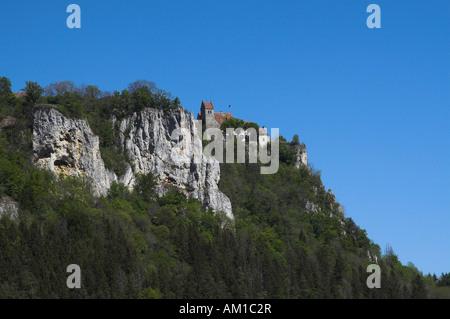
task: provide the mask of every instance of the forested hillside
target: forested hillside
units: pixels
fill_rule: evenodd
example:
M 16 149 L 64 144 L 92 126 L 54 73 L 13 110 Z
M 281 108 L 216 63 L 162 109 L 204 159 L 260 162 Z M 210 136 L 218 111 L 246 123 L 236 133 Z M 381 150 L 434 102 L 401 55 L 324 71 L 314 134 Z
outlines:
M 235 221 L 231 222 L 225 215 L 204 209 L 197 199 L 188 198 L 175 188 L 160 198 L 155 191 L 156 180 L 151 174 L 139 176 L 137 186 L 130 192 L 123 184 L 115 183 L 104 197 L 92 197 L 88 184 L 76 178 L 54 176 L 51 172 L 35 169 L 31 144 L 33 108 L 49 103 L 67 116 L 87 119 L 100 141 L 103 157 L 108 168 L 120 175 L 128 158 L 120 149 L 110 117 L 120 118 L 147 107 L 165 109 L 179 107 L 180 101 L 148 81 L 137 81 L 121 92 L 104 93 L 95 86 L 76 87 L 72 82 L 58 82 L 43 88 L 34 82 L 26 82 L 25 96 L 20 97 L 11 92 L 11 83 L 4 76 L 0 81 L 0 200 L 18 203 L 18 217 L 2 215 L 0 221 L 0 298 L 439 298 L 450 298 L 450 274 L 422 275 L 412 264 L 402 265 L 392 249 L 382 251 L 352 219 L 345 217 L 331 192 L 327 191 L 321 181 L 320 173 L 308 167 L 295 168 L 293 147 L 299 142 L 295 137 L 291 143 L 281 138 L 280 153 L 281 164 L 277 175 L 260 175 L 259 164 L 221 164 L 220 189 L 231 199 Z M 381 270 L 381 289 L 369 289 L 366 284 L 367 276 L 366 268 L 376 257 Z M 82 272 L 82 289 L 68 289 L 66 266 L 78 263 Z

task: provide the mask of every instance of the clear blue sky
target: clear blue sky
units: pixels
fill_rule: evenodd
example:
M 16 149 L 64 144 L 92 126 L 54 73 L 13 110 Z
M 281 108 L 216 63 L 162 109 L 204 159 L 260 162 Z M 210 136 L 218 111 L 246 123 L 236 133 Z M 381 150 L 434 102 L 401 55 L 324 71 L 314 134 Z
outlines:
M 351 0 L 268 1 L 264 0 L 193 1 L 91 1 L 83 0 L 19 1 L 0 4 L 0 75 L 10 78 L 17 92 L 28 79 L 45 86 L 52 82 L 71 80 L 78 84 L 96 84 L 103 90 L 121 90 L 134 80 L 147 79 L 178 97 L 187 109 L 197 111 L 202 99 L 212 100 L 217 108 L 227 110 L 229 103 L 234 116 L 279 129 L 281 134 L 290 140 L 296 132 L 307 146 L 310 162 L 321 172 L 325 186 L 332 189 L 350 217 L 368 232 L 368 236 L 383 249 L 388 242 L 404 264 L 411 260 L 424 273 L 450 273 L 450 0 L 419 1 Z M 381 6 L 382 29 L 368 29 L 366 8 L 372 2 Z M 74 2 L 81 7 L 81 29 L 68 29 L 66 7 Z

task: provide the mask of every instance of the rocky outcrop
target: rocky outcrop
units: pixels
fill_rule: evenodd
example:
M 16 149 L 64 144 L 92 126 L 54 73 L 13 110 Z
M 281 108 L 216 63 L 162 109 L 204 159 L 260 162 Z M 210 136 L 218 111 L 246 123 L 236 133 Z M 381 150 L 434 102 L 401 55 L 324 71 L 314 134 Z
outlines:
M 316 213 L 321 211 L 321 208 L 316 204 L 310 201 L 307 201 L 305 207 L 306 212 L 309 213 Z
M 296 158 L 296 160 L 295 167 L 299 169 L 300 167 L 305 166 L 303 167 L 308 167 L 308 159 L 307 152 L 305 144 L 301 144 L 297 145 L 293 145 Z
M 218 188 L 218 183 L 220 179 L 220 169 L 219 162 L 211 157 L 204 156 L 202 152 L 202 143 L 195 125 L 192 113 L 188 116 L 182 107 L 174 110 L 163 111 L 152 109 L 146 109 L 120 122 L 120 138 L 124 151 L 131 158 L 134 174 L 139 173 L 143 174 L 152 173 L 161 181 L 159 189 L 160 195 L 164 193 L 168 186 L 174 186 L 191 196 L 200 200 L 205 206 L 217 211 L 222 211 L 233 219 L 231 202 Z M 133 177 L 124 183 L 132 188 L 134 181 Z
M 344 210 L 342 206 L 338 201 L 337 203 L 336 197 L 331 189 L 328 189 L 327 194 L 328 199 L 330 203 L 329 206 L 330 210 L 337 211 L 337 213 L 343 217 L 344 215 Z
M 217 160 L 203 155 L 201 141 L 197 134 L 192 113 L 188 116 L 183 108 L 165 111 L 152 109 L 146 109 L 120 121 L 118 133 L 123 150 L 130 160 L 130 164 L 124 176 L 118 176 L 106 169 L 101 156 L 98 137 L 93 134 L 87 122 L 83 120 L 68 119 L 56 110 L 51 108 L 41 108 L 34 111 L 33 128 L 33 149 L 36 159 L 36 165 L 59 174 L 81 177 L 91 180 L 94 194 L 98 196 L 106 194 L 112 182 L 116 181 L 124 183 L 132 190 L 136 181 L 136 174 L 146 174 L 151 173 L 156 176 L 159 182 L 158 191 L 160 195 L 164 194 L 170 186 L 174 186 L 188 195 L 199 200 L 206 208 L 211 208 L 215 211 L 222 211 L 233 220 L 231 201 L 217 188 L 220 177 L 220 167 Z
M 0 123 L 0 130 L 7 128 L 13 127 L 16 123 L 16 119 L 14 117 L 10 116 L 6 116 Z
M 18 216 L 19 204 L 8 196 L 4 195 L 4 196 L 0 198 L 0 216 L 5 215 L 9 216 L 12 220 L 17 220 Z
M 105 195 L 112 182 L 117 180 L 117 176 L 106 169 L 100 153 L 99 138 L 95 136 L 85 120 L 69 119 L 54 109 L 50 108 L 39 108 L 33 112 L 33 136 L 32 140 L 34 153 L 37 167 L 49 170 L 58 175 L 71 176 L 77 177 L 91 181 L 93 194 L 96 196 Z

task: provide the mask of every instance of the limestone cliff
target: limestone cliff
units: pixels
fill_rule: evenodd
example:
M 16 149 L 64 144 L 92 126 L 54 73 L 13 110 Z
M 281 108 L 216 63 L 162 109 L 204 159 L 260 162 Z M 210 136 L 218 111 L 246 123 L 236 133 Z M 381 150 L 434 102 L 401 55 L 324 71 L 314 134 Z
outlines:
M 187 115 L 183 108 L 173 110 L 163 111 L 152 109 L 146 109 L 125 119 L 120 122 L 120 139 L 126 153 L 132 160 L 133 172 L 145 174 L 152 172 L 161 182 L 159 192 L 163 193 L 167 185 L 173 185 L 201 201 L 206 207 L 210 207 L 216 211 L 223 211 L 233 219 L 231 202 L 218 188 L 220 177 L 220 169 L 219 162 L 211 157 L 204 156 L 202 150 L 202 143 L 195 126 L 193 114 Z M 126 185 L 133 186 L 134 178 L 132 177 L 128 180 L 123 180 Z
M 34 111 L 33 116 L 33 134 L 32 138 L 33 150 L 36 160 L 36 165 L 40 168 L 47 169 L 59 175 L 60 174 L 77 177 L 90 180 L 94 196 L 105 195 L 112 182 L 117 180 L 117 177 L 106 169 L 100 154 L 99 138 L 95 136 L 85 120 L 69 119 L 54 109 L 48 108 L 39 108 Z
M 303 166 L 308 167 L 308 159 L 306 147 L 304 144 L 300 144 L 298 145 L 294 145 L 294 150 L 296 158 L 295 168 L 299 168 Z
M 227 216 L 233 219 L 231 202 L 218 188 L 220 173 L 219 163 L 214 159 L 203 155 L 201 140 L 197 135 L 192 113 L 189 117 L 182 107 L 167 111 L 151 109 L 146 109 L 120 121 L 118 134 L 124 151 L 132 162 L 124 176 L 117 176 L 112 172 L 106 169 L 101 156 L 98 137 L 94 135 L 91 129 L 86 121 L 66 118 L 56 110 L 51 108 L 39 108 L 34 111 L 33 118 L 33 149 L 36 160 L 36 165 L 41 168 L 48 169 L 58 174 L 81 177 L 90 181 L 94 195 L 99 196 L 106 194 L 112 182 L 122 182 L 132 190 L 135 183 L 135 176 L 140 173 L 144 174 L 151 173 L 157 177 L 159 183 L 158 191 L 161 196 L 169 185 L 175 186 L 187 195 L 198 199 L 206 207 L 225 212 Z M 172 139 L 175 135 L 179 135 L 176 140 Z
M 5 215 L 9 216 L 12 220 L 17 220 L 19 216 L 18 214 L 19 208 L 19 204 L 11 198 L 8 196 L 4 195 L 0 197 L 0 216 Z

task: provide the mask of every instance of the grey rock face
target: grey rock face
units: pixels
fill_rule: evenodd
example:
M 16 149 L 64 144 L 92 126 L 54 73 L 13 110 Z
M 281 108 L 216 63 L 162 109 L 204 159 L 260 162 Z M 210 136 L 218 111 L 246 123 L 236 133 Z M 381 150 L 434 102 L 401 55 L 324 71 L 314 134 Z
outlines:
M 111 184 L 117 177 L 106 169 L 100 153 L 99 142 L 99 138 L 95 136 L 86 121 L 66 118 L 60 113 L 53 109 L 46 109 L 42 108 L 34 111 L 33 116 L 33 136 L 32 141 L 34 154 L 37 159 L 36 165 L 40 168 L 49 170 L 58 175 L 71 176 L 92 180 L 91 181 L 94 196 L 105 195 Z
M 295 167 L 299 169 L 299 168 L 303 166 L 308 167 L 308 159 L 306 147 L 304 144 L 302 144 L 294 146 L 294 148 L 297 160 L 296 159 Z
M 192 113 L 188 117 L 183 108 L 166 111 L 151 109 L 146 109 L 122 120 L 119 125 L 119 137 L 124 151 L 132 161 L 124 176 L 119 177 L 105 168 L 100 151 L 98 137 L 94 135 L 86 121 L 69 119 L 54 109 L 49 109 L 38 109 L 34 111 L 33 128 L 33 149 L 38 167 L 50 170 L 54 173 L 91 179 L 94 195 L 98 196 L 106 194 L 112 182 L 116 181 L 123 183 L 132 189 L 136 181 L 136 174 L 154 174 L 159 181 L 158 192 L 162 196 L 170 186 L 175 186 L 187 195 L 198 199 L 206 207 L 225 212 L 228 217 L 234 219 L 230 200 L 217 188 L 220 177 L 220 165 L 214 158 L 203 156 L 201 139 L 197 135 Z
M 305 207 L 307 213 L 316 213 L 321 211 L 321 208 L 317 205 L 316 204 L 309 201 L 307 201 Z
M 7 116 L 7 117 L 3 119 L 0 123 L 0 130 L 14 126 L 16 124 L 16 120 L 15 118 L 11 116 Z
M 0 217 L 3 215 L 7 215 L 13 220 L 17 220 L 18 218 L 18 206 L 19 204 L 7 196 L 4 196 L 0 198 Z
M 330 205 L 330 209 L 336 209 L 338 213 L 342 216 L 344 216 L 344 210 L 342 206 L 338 201 L 337 203 L 336 197 L 331 189 L 330 188 L 327 192 L 327 196 L 328 196 L 332 204 Z
M 151 109 L 146 109 L 120 122 L 120 139 L 126 153 L 132 160 L 134 174 L 139 173 L 144 174 L 153 173 L 160 182 L 159 192 L 161 196 L 167 190 L 167 186 L 172 185 L 201 202 L 215 211 L 224 211 L 229 218 L 233 219 L 231 204 L 230 200 L 218 189 L 218 183 L 220 179 L 220 167 L 218 161 L 211 157 L 204 156 L 202 152 L 202 143 L 195 125 L 193 114 L 187 115 L 182 108 L 166 111 Z M 127 185 L 131 188 L 135 182 L 135 178 L 130 178 Z

